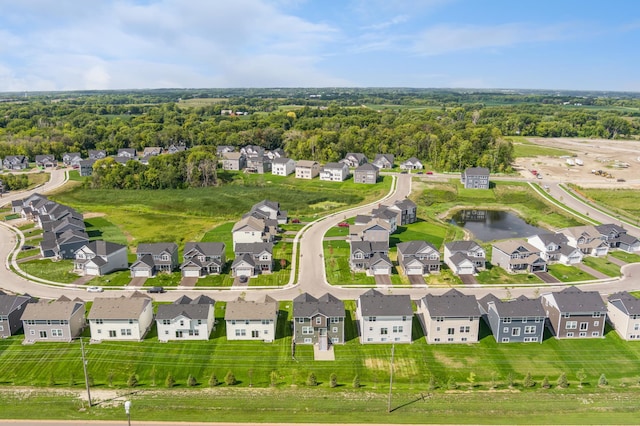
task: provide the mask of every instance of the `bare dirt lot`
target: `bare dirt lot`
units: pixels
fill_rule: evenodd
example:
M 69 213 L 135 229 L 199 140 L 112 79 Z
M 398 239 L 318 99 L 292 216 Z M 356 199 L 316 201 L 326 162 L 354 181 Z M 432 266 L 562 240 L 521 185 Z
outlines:
M 604 188 L 602 187 L 640 189 L 640 141 L 620 141 L 589 139 L 565 138 L 526 138 L 537 145 L 556 148 L 571 152 L 572 156 L 567 157 L 549 156 L 540 156 L 533 158 L 518 158 L 515 163 L 516 168 L 525 178 L 533 178 L 532 169 L 543 175 L 542 184 L 545 180 L 577 183 L 585 187 Z M 600 170 L 608 175 L 603 176 L 594 174 L 594 170 Z

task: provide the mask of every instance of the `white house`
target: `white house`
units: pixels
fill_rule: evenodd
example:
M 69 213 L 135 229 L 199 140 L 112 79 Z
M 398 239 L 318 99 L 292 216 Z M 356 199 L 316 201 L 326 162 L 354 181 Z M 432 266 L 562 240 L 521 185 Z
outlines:
M 319 179 L 325 181 L 342 181 L 346 180 L 349 175 L 349 166 L 345 163 L 339 163 L 331 162 L 326 164 L 320 171 L 319 175 Z
M 424 166 L 423 165 L 416 157 L 411 157 L 400 164 L 400 169 L 405 170 L 422 170 Z
M 293 159 L 288 158 L 284 157 L 277 157 L 272 160 L 272 175 L 287 176 L 291 174 L 295 171 L 296 163 Z
M 444 343 L 474 343 L 478 341 L 480 320 L 481 315 L 476 298 L 472 295 L 465 295 L 454 288 L 441 295 L 428 294 L 418 301 L 418 311 L 421 315 L 426 339 L 429 344 Z
M 360 340 L 362 344 L 375 343 L 411 343 L 412 323 L 413 314 L 411 300 L 409 295 L 385 295 L 371 288 L 356 300 L 356 318 L 359 328 Z
M 157 309 L 156 320 L 159 341 L 164 342 L 172 340 L 208 340 L 211 333 L 214 327 L 214 307 L 215 301 L 207 296 L 202 295 L 193 300 L 186 296 L 182 296 L 171 304 L 160 304 Z
M 637 298 L 625 291 L 609 295 L 607 308 L 608 312 L 608 318 L 621 338 L 625 340 L 640 340 L 640 299 Z
M 263 302 L 259 302 L 247 301 L 239 299 L 227 303 L 225 311 L 226 332 L 228 340 L 259 340 L 270 342 L 275 339 L 276 327 L 278 312 L 278 303 L 270 297 L 266 296 Z
M 305 160 L 300 160 L 296 163 L 295 172 L 295 177 L 301 179 L 312 179 L 318 176 L 320 170 L 320 166 L 317 161 Z
M 88 243 L 76 251 L 74 263 L 74 270 L 81 275 L 98 276 L 104 275 L 114 271 L 128 269 L 127 246 L 101 240 L 97 240 Z
M 264 219 L 260 219 L 253 216 L 246 216 L 234 224 L 232 231 L 233 243 L 234 249 L 238 243 L 256 243 L 270 241 L 272 240 L 266 228 Z
M 153 312 L 152 299 L 141 293 L 135 292 L 129 297 L 122 296 L 118 298 L 108 297 L 99 297 L 95 299 L 87 318 L 89 323 L 92 341 L 119 340 L 141 341 L 152 326 Z

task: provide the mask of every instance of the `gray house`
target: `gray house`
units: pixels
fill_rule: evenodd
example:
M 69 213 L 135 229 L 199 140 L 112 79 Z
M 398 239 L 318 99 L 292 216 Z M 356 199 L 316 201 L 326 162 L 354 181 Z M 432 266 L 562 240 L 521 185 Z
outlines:
M 360 295 L 356 302 L 356 318 L 360 335 L 360 340 L 362 344 L 375 343 L 412 343 L 412 326 L 413 310 L 410 295 L 395 295 L 383 294 L 373 289 L 371 289 Z
M 355 168 L 368 162 L 367 157 L 362 153 L 347 153 L 343 159 L 338 162 L 347 164 L 350 168 Z
M 139 244 L 136 253 L 137 260 L 130 267 L 132 278 L 137 277 L 152 277 L 159 272 L 171 272 L 178 267 L 178 246 L 174 243 L 150 243 L 148 244 Z
M 345 332 L 344 328 L 345 320 L 345 309 L 344 302 L 332 295 L 327 293 L 317 299 L 306 292 L 293 299 L 293 339 L 296 344 L 317 344 L 319 350 L 327 350 L 330 344 L 341 344 L 345 342 Z
M 421 161 L 415 157 L 411 157 L 400 164 L 400 169 L 405 170 L 422 170 L 424 167 Z
M 35 156 L 35 160 L 36 166 L 46 168 L 52 168 L 57 167 L 57 160 L 56 160 L 54 155 L 52 154 L 45 154 L 41 155 L 37 155 Z
M 71 167 L 78 168 L 80 164 L 80 161 L 82 161 L 82 157 L 80 153 L 78 152 L 75 152 L 71 153 L 64 153 L 62 157 L 63 165 Z
M 370 275 L 390 275 L 392 268 L 392 263 L 388 256 L 389 250 L 388 243 L 384 242 L 354 241 L 350 241 L 350 256 L 349 263 L 351 270 L 360 272 L 363 271 Z
M 23 155 L 9 155 L 4 158 L 3 163 L 3 168 L 11 170 L 17 170 L 26 169 L 28 166 L 28 158 Z
M 23 343 L 31 343 L 47 341 L 60 342 L 69 342 L 80 335 L 85 327 L 85 315 L 86 311 L 84 302 L 78 299 L 71 300 L 64 296 L 52 302 L 42 301 L 35 303 L 30 303 L 26 305 L 22 316 L 22 320 L 25 338 Z
M 476 298 L 472 295 L 465 295 L 454 288 L 441 295 L 428 294 L 419 300 L 418 305 L 419 316 L 424 329 L 427 342 L 431 344 L 444 343 L 474 343 L 478 341 L 480 319 L 481 315 Z
M 416 241 L 410 241 L 397 244 L 397 258 L 399 264 L 406 275 L 424 275 L 441 271 L 440 270 L 441 263 L 439 250 L 429 242 L 421 240 Z
M 542 343 L 544 334 L 545 322 L 545 313 L 539 298 L 533 299 L 529 299 L 524 295 L 514 300 L 506 301 L 502 301 L 492 294 L 489 294 L 478 301 L 480 310 L 484 319 L 489 326 L 497 343 L 530 342 L 538 342 Z
M 640 300 L 626 291 L 611 294 L 608 298 L 608 318 L 621 338 L 625 340 L 640 340 Z
M 184 248 L 183 263 L 180 267 L 183 277 L 200 277 L 212 274 L 221 274 L 226 262 L 225 253 L 225 244 L 220 242 L 187 242 Z
M 103 159 L 107 157 L 107 154 L 105 150 L 89 150 L 88 153 L 88 159 L 91 160 L 96 160 Z
M 474 274 L 481 270 L 484 270 L 486 265 L 486 255 L 485 251 L 477 242 L 468 240 L 451 241 L 445 244 L 444 255 L 444 261 L 455 274 L 462 275 Z
M 492 255 L 491 260 L 492 264 L 499 266 L 509 272 L 515 273 L 524 272 L 542 272 L 546 271 L 547 265 L 546 261 L 541 257 L 541 250 L 523 240 L 508 240 L 495 243 L 492 246 Z
M 245 276 L 249 277 L 256 276 L 260 274 L 271 273 L 273 270 L 273 242 L 262 242 L 260 243 L 237 243 L 234 250 L 236 256 L 232 264 L 231 268 L 233 276 Z
M 93 172 L 93 167 L 95 163 L 98 160 L 92 159 L 88 159 L 86 160 L 81 160 L 79 163 L 79 167 L 80 175 L 84 177 L 89 176 L 91 176 Z
M 355 169 L 354 174 L 354 182 L 357 183 L 370 184 L 374 184 L 378 181 L 379 171 L 378 167 L 370 163 L 366 163 Z
M 5 338 L 15 334 L 21 329 L 23 325 L 21 321 L 21 317 L 27 304 L 33 302 L 33 300 L 29 295 L 23 296 L 7 295 L 3 293 L 0 296 L 0 337 Z
M 242 170 L 246 167 L 246 157 L 243 153 L 239 152 L 226 152 L 222 154 L 223 158 L 223 170 L 237 171 Z
M 548 319 L 548 327 L 556 338 L 581 338 L 604 337 L 604 331 L 607 314 L 607 309 L 601 295 L 596 291 L 583 291 L 577 287 L 571 286 L 557 292 L 553 292 L 542 295 L 542 304 Z
M 263 301 L 249 301 L 238 299 L 227 303 L 225 311 L 226 334 L 228 340 L 261 340 L 267 342 L 275 341 L 277 320 L 279 310 L 278 306 L 278 302 L 266 295 Z
M 417 206 L 414 202 L 407 198 L 395 202 L 394 204 L 387 208 L 398 213 L 397 225 L 402 226 L 416 222 L 417 218 Z
M 489 169 L 482 167 L 472 167 L 464 170 L 461 174 L 461 182 L 464 186 L 464 188 L 471 189 L 489 189 L 490 184 L 489 181 L 489 177 L 490 173 Z
M 395 158 L 393 154 L 376 154 L 375 158 L 372 164 L 376 165 L 379 169 L 392 169 L 393 167 Z

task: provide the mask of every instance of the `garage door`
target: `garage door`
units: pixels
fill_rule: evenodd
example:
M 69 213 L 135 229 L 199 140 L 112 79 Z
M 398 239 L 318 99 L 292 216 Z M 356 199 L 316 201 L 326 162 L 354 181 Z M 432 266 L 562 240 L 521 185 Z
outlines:
M 423 275 L 423 271 L 422 267 L 411 267 L 413 268 L 408 268 L 406 274 L 409 275 Z
M 86 267 L 85 272 L 86 275 L 96 276 L 99 275 L 99 268 L 95 267 Z
M 388 268 L 377 268 L 373 271 L 375 275 L 389 275 L 390 273 L 390 269 Z
M 133 273 L 133 277 L 150 277 L 150 276 L 147 270 L 134 270 Z
M 470 275 L 474 273 L 474 267 L 462 267 L 460 268 L 459 269 L 458 274 L 463 275 Z
M 200 271 L 198 270 L 183 270 L 184 274 L 183 273 L 184 277 L 199 277 L 200 275 Z

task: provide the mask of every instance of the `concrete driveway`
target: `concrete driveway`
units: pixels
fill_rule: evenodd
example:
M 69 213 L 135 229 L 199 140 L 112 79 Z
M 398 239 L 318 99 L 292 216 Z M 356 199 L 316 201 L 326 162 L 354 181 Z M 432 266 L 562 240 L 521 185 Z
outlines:
M 408 278 L 411 285 L 425 285 L 426 283 L 423 276 L 421 275 L 408 275 Z
M 535 275 L 540 278 L 543 282 L 548 283 L 560 283 L 561 281 L 547 272 L 536 272 Z
M 147 279 L 147 277 L 134 277 L 136 278 L 132 278 L 128 285 L 128 287 L 143 287 Z
M 593 276 L 597 279 L 603 279 L 612 278 L 607 275 L 588 266 L 581 263 L 578 264 L 574 266 L 576 266 L 583 271 Z
M 197 283 L 198 277 L 183 277 L 181 280 L 179 285 L 185 287 L 195 287 L 196 283 Z
M 459 277 L 465 286 L 475 285 L 479 284 L 475 276 L 471 274 L 461 274 Z
M 390 275 L 374 275 L 376 285 L 381 286 L 388 286 L 392 285 Z

